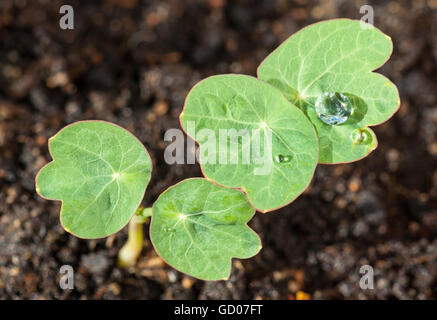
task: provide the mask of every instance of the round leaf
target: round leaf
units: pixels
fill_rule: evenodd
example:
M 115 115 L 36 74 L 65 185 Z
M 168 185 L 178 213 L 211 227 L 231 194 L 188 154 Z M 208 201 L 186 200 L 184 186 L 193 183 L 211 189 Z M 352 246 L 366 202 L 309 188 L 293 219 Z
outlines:
M 49 140 L 49 148 L 53 160 L 40 171 L 36 179 L 37 192 L 44 198 L 62 201 L 61 222 L 65 230 L 80 238 L 102 238 L 118 231 L 127 224 L 141 202 L 151 174 L 151 160 L 144 146 L 131 134 L 122 128 L 110 123 L 99 121 L 76 122 L 64 128 Z
M 392 49 L 391 39 L 379 30 L 361 21 L 345 19 L 336 19 L 313 24 L 294 34 L 265 59 L 258 69 L 258 77 L 280 89 L 288 99 L 302 109 L 308 116 L 316 128 L 320 144 L 320 163 L 331 163 L 350 162 L 363 158 L 376 148 L 377 144 L 376 136 L 367 126 L 377 125 L 389 119 L 398 109 L 400 102 L 397 87 L 383 75 L 371 72 L 385 63 L 391 55 Z M 347 95 L 355 108 L 351 117 L 341 125 L 328 125 L 321 121 L 316 114 L 314 105 L 317 97 L 326 92 L 338 92 Z M 355 130 L 366 131 L 368 138 L 359 143 L 352 139 Z
M 200 178 L 195 178 L 182 181 L 163 192 L 154 204 L 150 232 L 150 237 L 158 254 L 168 263 L 175 268 L 192 276 L 206 280 L 213 280 L 228 279 L 231 269 L 231 258 L 248 258 L 254 256 L 261 248 L 260 238 L 247 226 L 247 222 L 252 218 L 255 212 L 248 202 L 244 194 L 237 190 L 224 188 Z
M 314 128 L 302 111 L 291 103 L 274 87 L 253 77 L 238 75 L 221 75 L 208 78 L 197 84 L 191 91 L 186 100 L 184 110 L 181 115 L 181 127 L 200 144 L 200 161 L 203 173 L 208 178 L 226 187 L 239 188 L 246 193 L 252 205 L 261 212 L 271 211 L 288 204 L 304 191 L 312 178 L 318 159 L 318 143 Z M 238 137 L 238 144 L 236 148 L 231 147 L 233 136 L 241 132 L 248 134 Z M 213 134 L 206 138 L 201 133 L 206 131 Z M 224 134 L 229 134 L 224 139 Z

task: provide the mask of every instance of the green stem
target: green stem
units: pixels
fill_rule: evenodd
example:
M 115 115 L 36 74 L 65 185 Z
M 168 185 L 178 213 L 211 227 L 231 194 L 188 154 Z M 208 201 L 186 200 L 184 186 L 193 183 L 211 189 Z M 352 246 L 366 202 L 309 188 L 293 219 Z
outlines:
M 147 220 L 147 219 L 152 213 L 152 209 L 150 208 L 139 207 L 135 215 L 131 219 L 129 223 L 128 235 L 128 239 L 124 246 L 120 250 L 118 254 L 118 266 L 124 268 L 131 267 L 135 265 L 138 258 L 142 250 L 143 244 L 143 225 Z

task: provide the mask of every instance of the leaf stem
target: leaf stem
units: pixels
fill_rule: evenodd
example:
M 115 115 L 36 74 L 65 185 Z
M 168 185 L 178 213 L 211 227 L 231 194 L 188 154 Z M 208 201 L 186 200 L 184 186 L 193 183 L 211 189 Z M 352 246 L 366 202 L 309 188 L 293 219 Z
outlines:
M 128 240 L 120 250 L 118 254 L 118 266 L 122 268 L 126 268 L 131 267 L 135 265 L 140 254 L 142 250 L 143 244 L 143 225 L 152 214 L 152 208 L 139 207 L 136 212 L 136 213 L 131 219 L 129 223 L 128 232 Z

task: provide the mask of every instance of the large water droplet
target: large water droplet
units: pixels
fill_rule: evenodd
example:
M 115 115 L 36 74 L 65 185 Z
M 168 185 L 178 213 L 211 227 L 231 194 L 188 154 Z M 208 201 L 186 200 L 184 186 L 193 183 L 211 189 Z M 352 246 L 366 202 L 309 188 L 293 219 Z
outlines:
M 343 123 L 348 119 L 352 112 L 352 105 L 348 97 L 341 93 L 335 92 L 328 92 L 320 95 L 316 100 L 315 105 L 315 109 L 318 116 L 323 122 L 329 125 L 337 125 Z
M 355 129 L 351 134 L 351 138 L 354 144 L 367 144 L 371 142 L 372 138 L 372 136 L 370 132 L 369 132 L 365 129 Z
M 291 156 L 279 154 L 280 155 L 276 155 L 275 160 L 278 163 L 286 163 L 291 161 Z

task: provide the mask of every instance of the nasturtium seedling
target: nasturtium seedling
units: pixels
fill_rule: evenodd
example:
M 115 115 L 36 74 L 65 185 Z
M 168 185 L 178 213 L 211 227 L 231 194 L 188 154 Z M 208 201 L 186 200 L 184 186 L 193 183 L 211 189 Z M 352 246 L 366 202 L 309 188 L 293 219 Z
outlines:
M 336 19 L 313 24 L 295 33 L 264 60 L 258 70 L 258 77 L 281 90 L 288 99 L 304 111 L 315 127 L 319 138 L 321 163 L 336 163 L 356 161 L 364 157 L 377 147 L 376 135 L 367 127 L 380 124 L 390 118 L 398 109 L 400 101 L 396 86 L 383 75 L 373 72 L 387 61 L 392 51 L 392 42 L 389 37 L 373 26 L 360 21 L 345 19 Z M 349 115 L 346 109 L 348 99 L 353 107 Z M 356 138 L 361 134 L 367 138 Z M 329 96 L 335 97 L 332 99 L 325 99 Z
M 67 126 L 49 140 L 49 147 L 53 160 L 40 171 L 36 179 L 36 190 L 44 198 L 62 201 L 61 222 L 65 230 L 81 238 L 101 238 L 117 232 L 129 222 L 129 239 L 119 252 L 117 264 L 121 267 L 134 266 L 143 246 L 143 223 L 151 216 L 150 236 L 156 250 L 164 260 L 177 269 L 200 279 L 211 280 L 227 279 L 230 273 L 232 258 L 252 258 L 261 248 L 260 238 L 246 225 L 256 211 L 268 212 L 288 204 L 305 190 L 313 176 L 317 163 L 334 163 L 355 161 L 369 154 L 377 145 L 376 135 L 367 127 L 385 122 L 399 107 L 399 97 L 396 86 L 382 75 L 372 72 L 388 59 L 393 48 L 390 38 L 375 28 L 362 22 L 345 19 L 337 19 L 312 25 L 291 36 L 260 65 L 257 78 L 243 75 L 218 75 L 203 80 L 190 91 L 180 117 L 181 125 L 199 144 L 200 164 L 206 179 L 198 178 L 184 180 L 163 192 L 151 208 L 140 207 L 151 173 L 151 160 L 146 150 L 139 140 L 121 127 L 102 121 L 84 121 Z
M 243 193 L 237 190 L 224 188 L 202 178 L 195 178 L 182 181 L 163 192 L 154 204 L 150 232 L 151 239 L 158 254 L 168 263 L 175 268 L 198 278 L 206 280 L 213 280 L 228 279 L 231 269 L 231 258 L 248 258 L 254 256 L 261 248 L 261 243 L 257 234 L 248 227 L 247 223 L 253 216 L 255 211 Z
M 218 75 L 206 79 L 198 83 L 191 91 L 186 100 L 184 109 L 180 117 L 182 128 L 200 144 L 200 162 L 204 176 L 225 187 L 238 188 L 246 193 L 250 202 L 259 212 L 268 212 L 290 203 L 306 189 L 313 175 L 318 159 L 318 143 L 314 128 L 302 111 L 286 99 L 278 89 L 253 77 L 242 75 Z M 236 148 L 232 148 L 232 138 L 235 139 Z M 212 134 L 200 134 L 206 130 Z
M 53 160 L 40 171 L 36 179 L 36 189 L 43 198 L 62 201 L 61 218 L 61 223 L 65 230 L 78 237 L 91 239 L 105 237 L 118 231 L 126 225 L 136 211 L 141 202 L 151 175 L 151 160 L 146 150 L 139 140 L 123 128 L 103 121 L 87 121 L 75 123 L 64 128 L 49 140 L 49 147 Z

